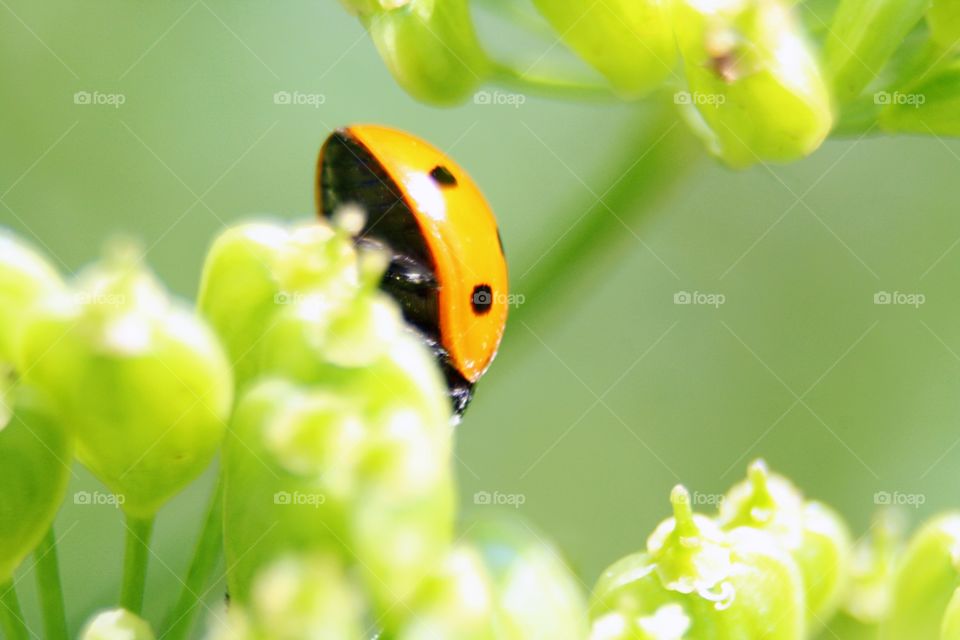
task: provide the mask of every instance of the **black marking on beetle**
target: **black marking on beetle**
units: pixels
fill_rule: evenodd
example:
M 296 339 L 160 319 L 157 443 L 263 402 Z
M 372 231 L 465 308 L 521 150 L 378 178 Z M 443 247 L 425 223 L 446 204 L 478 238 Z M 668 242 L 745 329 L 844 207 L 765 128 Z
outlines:
M 490 286 L 485 284 L 481 284 L 474 287 L 471 297 L 472 308 L 477 315 L 482 315 L 487 313 L 491 310 L 493 302 L 492 290 Z
M 430 171 L 430 175 L 433 180 L 440 185 L 445 187 L 450 186 L 457 186 L 458 182 L 451 172 L 444 165 L 438 165 Z

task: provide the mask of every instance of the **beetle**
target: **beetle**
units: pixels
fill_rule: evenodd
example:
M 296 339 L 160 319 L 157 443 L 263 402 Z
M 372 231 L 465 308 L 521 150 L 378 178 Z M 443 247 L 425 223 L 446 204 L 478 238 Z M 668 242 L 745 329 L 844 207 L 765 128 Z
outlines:
M 419 330 L 436 356 L 445 375 L 456 421 L 462 416 L 473 395 L 474 386 L 489 367 L 500 345 L 508 312 L 508 273 L 500 235 L 492 209 L 471 177 L 447 155 L 416 136 L 392 128 L 375 125 L 353 125 L 335 130 L 324 142 L 317 162 L 316 195 L 319 216 L 330 217 L 343 206 L 358 205 L 367 215 L 356 243 L 386 250 L 391 259 L 380 286 L 398 302 L 407 321 Z

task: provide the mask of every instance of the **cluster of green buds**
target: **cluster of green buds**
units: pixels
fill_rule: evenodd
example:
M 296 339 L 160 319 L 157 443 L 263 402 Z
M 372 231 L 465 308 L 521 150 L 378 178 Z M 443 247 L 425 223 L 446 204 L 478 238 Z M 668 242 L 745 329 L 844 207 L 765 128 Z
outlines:
M 146 547 L 155 513 L 173 496 L 203 472 L 219 448 L 232 404 L 233 385 L 231 369 L 217 337 L 187 305 L 172 298 L 141 264 L 136 247 L 121 242 L 106 257 L 65 282 L 44 257 L 4 230 L 0 235 L 0 407 L 0 581 L 4 601 L 6 629 L 11 638 L 20 638 L 25 630 L 10 581 L 17 566 L 35 549 L 48 638 L 66 637 L 52 523 L 63 500 L 74 459 L 80 461 L 115 494 L 128 519 L 128 529 L 140 553 L 124 580 L 123 605 L 137 610 L 142 602 Z
M 873 130 L 960 135 L 960 35 L 960 13 L 954 0 L 824 0 L 816 3 L 791 0 L 607 0 L 595 3 L 572 0 L 534 0 L 537 16 L 526 16 L 519 26 L 542 23 L 530 31 L 552 29 L 545 57 L 559 40 L 593 69 L 595 78 L 583 79 L 574 73 L 550 78 L 533 76 L 525 61 L 505 62 L 482 43 L 467 0 L 343 0 L 347 9 L 359 17 L 397 82 L 415 98 L 436 105 L 462 102 L 484 82 L 521 90 L 574 96 L 603 93 L 622 100 L 635 100 L 660 92 L 673 97 L 684 119 L 703 140 L 708 150 L 732 167 L 744 167 L 760 162 L 792 161 L 812 153 L 832 132 L 864 134 Z M 479 0 L 475 3 L 493 11 L 504 10 L 507 3 Z M 508 20 L 524 12 L 514 7 L 508 13 Z
M 850 541 L 844 525 L 828 508 L 816 502 L 807 501 L 787 480 L 769 473 L 761 460 L 751 465 L 748 480 L 732 489 L 722 502 L 720 512 L 714 517 L 693 513 L 690 493 L 680 485 L 671 494 L 674 516 L 661 524 L 648 539 L 646 550 L 621 559 L 606 570 L 594 590 L 590 608 L 592 640 L 678 640 L 686 638 L 762 638 L 802 640 L 833 615 L 848 575 Z
M 24 380 L 44 391 L 55 403 L 58 415 L 77 439 L 77 458 L 116 494 L 126 513 L 135 519 L 151 519 L 163 504 L 198 476 L 208 466 L 222 440 L 232 402 L 232 371 L 216 337 L 185 303 L 172 299 L 155 277 L 141 265 L 136 247 L 120 243 L 100 262 L 86 269 L 67 288 L 43 298 L 35 306 L 28 325 L 21 331 L 18 361 Z
M 316 223 L 291 228 L 257 222 L 229 229 L 214 242 L 205 266 L 199 306 L 221 337 L 236 366 L 239 397 L 224 448 L 224 534 L 232 612 L 213 630 L 213 638 L 370 637 L 375 630 L 384 638 L 436 637 L 522 639 L 546 620 L 557 627 L 552 638 L 582 638 L 586 622 L 585 607 L 574 579 L 549 545 L 508 528 L 494 533 L 491 525 L 471 526 L 454 545 L 456 508 L 452 464 L 451 407 L 435 359 L 421 339 L 404 322 L 395 303 L 377 288 L 387 261 L 379 251 L 357 250 L 352 236 L 363 224 L 356 211 L 341 211 L 333 227 Z

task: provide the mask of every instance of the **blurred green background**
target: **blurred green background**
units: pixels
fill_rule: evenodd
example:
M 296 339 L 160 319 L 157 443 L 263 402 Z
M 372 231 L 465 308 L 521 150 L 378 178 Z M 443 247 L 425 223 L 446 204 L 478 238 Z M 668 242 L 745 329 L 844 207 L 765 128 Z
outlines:
M 588 585 L 609 562 L 641 546 L 652 527 L 667 514 L 669 488 L 681 480 L 707 502 L 739 478 L 752 457 L 763 456 L 807 491 L 841 509 L 857 532 L 865 529 L 879 491 L 923 496 L 915 520 L 960 501 L 957 467 L 960 462 L 960 295 L 959 143 L 936 138 L 830 141 L 812 158 L 793 165 L 734 173 L 704 159 L 654 212 L 625 229 L 618 249 L 587 265 L 552 312 L 509 325 L 501 356 L 483 382 L 458 436 L 458 469 L 464 505 L 479 491 L 524 495 L 520 512 L 557 540 Z M 577 105 L 527 97 L 521 106 L 473 103 L 443 111 L 417 104 L 397 88 L 359 25 L 335 3 L 312 0 L 65 1 L 0 0 L 0 221 L 44 248 L 71 273 L 96 257 L 105 238 L 132 233 L 148 248 L 148 261 L 177 293 L 193 298 L 205 249 L 223 225 L 264 213 L 290 220 L 312 216 L 314 155 L 331 128 L 353 122 L 380 122 L 413 131 L 449 151 L 478 181 L 498 214 L 515 290 L 535 305 L 539 292 L 525 289 L 525 277 L 619 172 L 620 144 L 643 110 L 625 105 Z M 73 504 L 74 491 L 104 491 L 79 467 L 57 527 L 73 624 L 94 608 L 113 604 L 121 560 L 121 522 L 113 507 Z M 145 613 L 156 620 L 175 593 L 193 544 L 211 477 L 210 473 L 161 512 Z M 720 307 L 674 304 L 679 291 L 723 294 Z M 875 294 L 885 291 L 924 295 L 921 306 L 874 304 Z M 322 96 L 322 105 L 275 104 L 276 91 Z M 123 95 L 123 105 L 95 104 L 98 95 Z M 92 104 L 76 104 L 75 93 L 88 92 Z M 662 144 L 685 134 L 679 125 Z M 31 588 L 21 590 L 32 609 Z

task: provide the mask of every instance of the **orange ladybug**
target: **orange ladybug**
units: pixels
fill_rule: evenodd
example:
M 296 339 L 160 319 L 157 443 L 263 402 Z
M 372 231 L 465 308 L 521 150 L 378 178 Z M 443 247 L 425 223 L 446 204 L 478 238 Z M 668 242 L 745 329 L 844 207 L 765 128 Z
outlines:
M 318 159 L 316 196 L 319 214 L 328 217 L 343 205 L 359 205 L 366 213 L 365 225 L 357 242 L 385 248 L 392 257 L 381 287 L 399 302 L 406 320 L 420 330 L 435 353 L 446 375 L 455 417 L 460 418 L 472 398 L 474 385 L 488 368 L 499 347 L 507 316 L 508 272 L 496 221 L 488 203 L 467 173 L 442 152 L 417 137 L 392 128 L 372 125 L 355 125 L 336 130 L 325 140 Z

